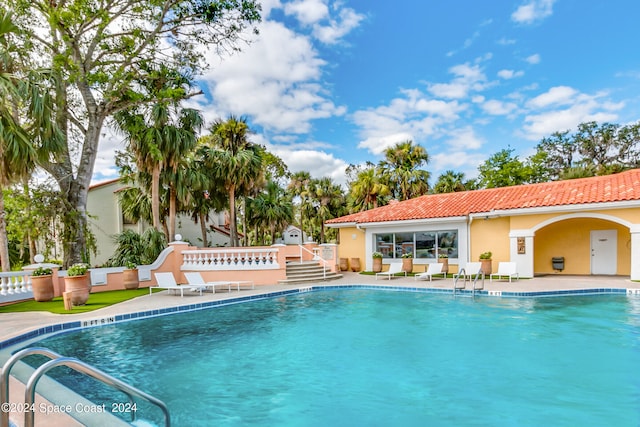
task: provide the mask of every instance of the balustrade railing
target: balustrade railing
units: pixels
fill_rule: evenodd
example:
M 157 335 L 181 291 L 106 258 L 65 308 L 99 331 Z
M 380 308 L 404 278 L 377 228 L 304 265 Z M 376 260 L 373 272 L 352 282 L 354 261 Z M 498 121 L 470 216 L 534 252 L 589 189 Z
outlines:
M 186 250 L 182 251 L 182 270 L 200 270 L 204 271 L 213 270 L 256 270 L 279 269 L 278 252 L 278 248 L 251 248 L 241 249 L 236 248 L 232 249 L 214 249 Z
M 31 272 L 23 271 L 13 271 L 11 272 L 0 272 L 0 302 L 7 302 L 32 298 L 33 294 L 31 284 Z

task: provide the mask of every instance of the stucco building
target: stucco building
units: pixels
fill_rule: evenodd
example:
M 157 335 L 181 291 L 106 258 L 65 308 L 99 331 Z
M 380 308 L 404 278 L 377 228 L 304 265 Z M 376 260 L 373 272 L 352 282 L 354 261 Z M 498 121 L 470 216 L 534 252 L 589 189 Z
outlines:
M 516 262 L 520 278 L 543 274 L 616 275 L 630 276 L 631 280 L 640 280 L 640 168 L 613 175 L 473 191 L 429 195 L 330 220 L 326 226 L 339 228 L 340 236 L 339 257 L 359 258 L 367 270 L 372 270 L 372 252 L 382 252 L 386 264 L 408 252 L 413 254 L 415 270 L 420 272 L 427 263 L 437 262 L 439 254 L 448 255 L 452 273 L 471 261 L 477 261 L 480 253 L 492 251 L 493 270 L 501 260 Z M 552 258 L 563 259 L 563 265 L 553 265 Z

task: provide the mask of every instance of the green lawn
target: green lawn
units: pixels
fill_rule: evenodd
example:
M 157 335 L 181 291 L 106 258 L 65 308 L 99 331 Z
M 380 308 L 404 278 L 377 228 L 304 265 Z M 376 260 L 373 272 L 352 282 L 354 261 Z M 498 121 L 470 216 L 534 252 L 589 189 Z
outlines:
M 73 314 L 89 312 L 128 300 L 149 293 L 148 287 L 132 290 L 122 290 L 91 293 L 86 305 L 82 306 L 74 306 L 72 310 L 68 311 L 64 309 L 64 305 L 62 297 L 57 297 L 49 302 L 38 302 L 31 300 L 8 305 L 0 307 L 0 313 L 28 312 L 37 311 L 46 311 L 57 314 Z

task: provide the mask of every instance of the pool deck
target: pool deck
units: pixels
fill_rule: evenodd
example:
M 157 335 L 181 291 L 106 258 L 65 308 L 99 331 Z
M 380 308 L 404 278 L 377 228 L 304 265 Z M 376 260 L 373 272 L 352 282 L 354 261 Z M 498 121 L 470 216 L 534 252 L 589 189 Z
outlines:
M 197 293 L 187 293 L 183 296 L 170 294 L 165 291 L 142 296 L 102 309 L 80 314 L 54 314 L 46 312 L 11 313 L 0 314 L 0 319 L 4 327 L 0 335 L 0 341 L 4 341 L 50 325 L 122 315 L 215 301 L 222 301 L 239 297 L 259 295 L 314 286 L 357 285 L 371 285 L 444 290 L 451 290 L 453 286 L 452 278 L 415 281 L 413 277 L 395 277 L 390 280 L 381 276 L 377 281 L 375 276 L 343 271 L 343 278 L 326 282 L 316 282 L 297 285 L 280 285 L 258 286 L 254 289 L 228 292 L 205 293 L 201 296 Z M 637 289 L 640 295 L 640 282 L 632 282 L 628 277 L 616 276 L 548 276 L 514 281 L 485 279 L 484 290 L 492 292 L 535 292 L 566 291 L 596 289 Z M 56 416 L 42 417 L 38 418 L 36 425 L 59 426 L 78 426 L 83 425 L 61 413 Z M 12 391 L 11 402 L 19 403 L 23 392 L 23 385 L 12 378 Z M 23 425 L 22 414 L 11 413 L 12 421 L 19 427 Z M 37 396 L 38 402 L 48 402 Z
M 453 279 L 434 278 L 431 282 L 427 280 L 416 280 L 412 277 L 395 277 L 390 280 L 383 276 L 376 280 L 375 276 L 343 271 L 343 278 L 326 282 L 313 282 L 297 285 L 268 285 L 258 286 L 254 289 L 228 292 L 204 293 L 202 297 L 196 293 L 187 292 L 183 298 L 178 295 L 169 294 L 165 291 L 143 296 L 88 313 L 76 314 L 55 314 L 44 312 L 10 313 L 0 314 L 0 320 L 4 326 L 0 335 L 0 342 L 41 327 L 66 322 L 78 321 L 166 308 L 205 302 L 235 298 L 239 296 L 257 295 L 312 286 L 355 285 L 370 285 L 451 290 L 453 286 Z M 504 279 L 491 281 L 485 278 L 484 290 L 489 291 L 514 292 L 536 292 L 612 288 L 623 289 L 640 289 L 640 282 L 632 282 L 628 276 L 557 276 L 550 275 L 546 276 L 509 281 Z M 468 282 L 467 287 L 472 287 Z

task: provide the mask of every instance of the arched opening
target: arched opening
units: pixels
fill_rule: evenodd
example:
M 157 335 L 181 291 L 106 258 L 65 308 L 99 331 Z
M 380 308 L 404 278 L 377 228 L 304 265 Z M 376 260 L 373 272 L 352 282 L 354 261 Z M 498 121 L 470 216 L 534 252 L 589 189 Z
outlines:
M 534 239 L 534 275 L 551 274 L 582 275 L 595 274 L 630 275 L 631 269 L 631 235 L 629 227 L 613 217 L 580 215 L 557 218 L 540 225 L 535 232 Z M 564 258 L 564 266 L 562 270 L 554 269 L 552 258 Z

